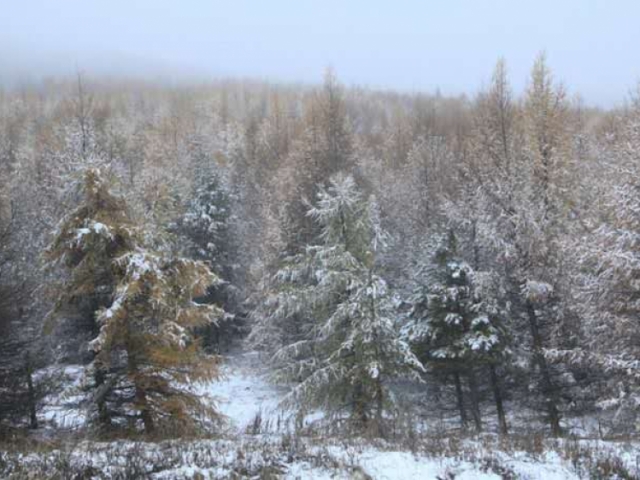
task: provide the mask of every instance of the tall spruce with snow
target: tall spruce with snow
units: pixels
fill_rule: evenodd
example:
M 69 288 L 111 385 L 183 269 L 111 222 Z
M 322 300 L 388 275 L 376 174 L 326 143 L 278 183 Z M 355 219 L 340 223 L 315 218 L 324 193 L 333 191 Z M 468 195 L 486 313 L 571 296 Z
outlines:
M 364 201 L 352 177 L 339 174 L 331 178 L 329 187 L 320 189 L 316 205 L 307 213 L 321 227 L 320 244 L 307 247 L 306 252 L 294 258 L 292 263 L 278 272 L 277 277 L 281 287 L 275 300 L 273 320 L 292 314 L 302 317 L 305 327 L 300 339 L 277 350 L 273 356 L 277 380 L 296 383 L 284 403 L 296 404 L 304 408 L 320 407 L 334 413 L 349 412 L 350 419 L 358 429 L 367 429 L 377 435 L 384 435 L 383 412 L 393 409 L 393 401 L 388 382 L 399 375 L 411 375 L 422 369 L 422 365 L 398 335 L 395 328 L 397 314 L 388 285 L 376 272 L 376 256 L 382 248 L 382 235 L 376 224 L 371 204 Z
M 208 262 L 216 273 L 223 275 L 225 269 L 229 269 L 227 249 L 229 221 L 231 215 L 230 194 L 219 175 L 211 174 L 196 183 L 192 197 L 188 203 L 182 222 L 182 227 L 191 244 L 188 248 L 189 253 L 195 259 Z
M 230 237 L 230 224 L 232 216 L 232 196 L 221 174 L 202 171 L 203 177 L 196 180 L 193 195 L 181 220 L 179 230 L 189 242 L 184 251 L 191 258 L 204 262 L 223 280 L 210 286 L 201 302 L 224 305 L 225 310 L 231 312 L 238 309 L 238 291 L 232 283 L 234 272 L 235 249 Z M 239 328 L 240 324 L 232 321 L 234 317 L 229 314 L 223 322 L 209 325 L 204 333 L 205 347 L 219 351 L 223 330 L 233 332 Z
M 501 431 L 506 434 L 507 428 L 502 396 L 495 369 L 509 353 L 506 333 L 500 319 L 500 312 L 494 300 L 482 294 L 482 277 L 457 256 L 455 236 L 451 233 L 448 239 L 438 247 L 431 261 L 419 269 L 421 282 L 410 299 L 412 307 L 408 323 L 403 327 L 403 335 L 411 345 L 422 362 L 434 373 L 453 380 L 461 423 L 464 428 L 468 422 L 464 397 L 463 379 L 467 379 L 470 396 L 470 407 L 476 430 L 481 430 L 482 423 L 477 382 L 479 367 L 485 365 L 489 366 Z

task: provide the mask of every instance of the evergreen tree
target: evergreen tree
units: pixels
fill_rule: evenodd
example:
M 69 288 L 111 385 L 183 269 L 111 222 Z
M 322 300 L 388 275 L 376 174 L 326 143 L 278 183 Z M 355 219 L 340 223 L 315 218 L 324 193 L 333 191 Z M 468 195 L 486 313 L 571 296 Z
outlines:
M 184 250 L 188 257 L 204 262 L 223 280 L 210 286 L 204 297 L 200 300 L 207 303 L 223 305 L 227 312 L 237 311 L 239 304 L 238 291 L 232 283 L 234 276 L 234 248 L 230 236 L 231 209 L 232 196 L 228 188 L 219 174 L 211 173 L 197 180 L 193 195 L 179 225 L 179 230 L 190 242 Z M 223 322 L 209 325 L 204 332 L 205 346 L 210 349 L 220 350 L 221 335 L 237 333 L 242 325 L 231 315 L 226 315 Z
M 412 345 L 419 358 L 432 372 L 453 379 L 461 422 L 464 428 L 467 422 L 463 390 L 463 377 L 467 377 L 471 398 L 471 411 L 476 429 L 480 430 L 482 425 L 476 376 L 480 365 L 489 365 L 492 378 L 501 430 L 506 433 L 506 421 L 502 404 L 502 396 L 495 377 L 495 367 L 509 352 L 506 333 L 500 321 L 499 310 L 494 301 L 482 295 L 482 286 L 477 273 L 457 256 L 455 236 L 451 233 L 447 241 L 439 247 L 430 263 L 420 268 L 422 283 L 415 291 L 410 300 L 412 307 L 409 321 L 403 329 L 404 336 Z
M 52 266 L 63 266 L 69 272 L 65 281 L 54 289 L 59 298 L 49 318 L 54 321 L 70 317 L 70 324 L 79 336 L 88 341 L 92 356 L 86 386 L 90 393 L 90 409 L 101 427 L 128 425 L 136 429 L 140 421 L 146 433 L 158 429 L 195 428 L 199 416 L 214 411 L 201 403 L 185 384 L 188 378 L 195 380 L 216 378 L 215 361 L 200 356 L 198 342 L 191 340 L 191 330 L 206 324 L 221 316 L 222 311 L 214 305 L 201 305 L 193 301 L 193 297 L 203 295 L 209 286 L 220 280 L 203 263 L 150 252 L 142 246 L 143 233 L 133 226 L 123 199 L 110 192 L 108 183 L 99 169 L 88 169 L 80 186 L 84 201 L 61 222 L 47 255 Z
M 30 333 L 22 314 L 22 304 L 25 300 L 25 288 L 15 276 L 15 271 L 12 266 L 12 253 L 10 248 L 11 224 L 10 218 L 4 216 L 2 206 L 3 197 L 0 190 L 0 438 L 6 426 L 20 426 L 27 418 L 30 428 L 38 428 L 37 411 L 38 392 L 32 375 L 33 363 L 30 353 L 30 344 L 26 337 Z
M 181 226 L 185 234 L 192 244 L 186 251 L 195 259 L 208 262 L 213 270 L 219 275 L 229 274 L 229 223 L 231 215 L 231 196 L 229 190 L 223 182 L 219 175 L 213 173 L 197 181 L 192 197 L 188 203 Z
M 363 201 L 352 177 L 339 174 L 331 179 L 329 187 L 320 189 L 316 206 L 310 209 L 308 215 L 318 223 L 321 229 L 321 244 L 307 247 L 306 252 L 290 259 L 288 265 L 275 275 L 280 288 L 275 297 L 269 300 L 274 308 L 270 322 L 295 317 L 303 322 L 299 337 L 276 351 L 272 358 L 276 369 L 275 378 L 280 381 L 297 383 L 285 401 L 308 408 L 321 407 L 335 413 L 348 411 L 356 427 L 368 429 L 377 435 L 383 435 L 383 411 L 393 408 L 393 398 L 389 390 L 389 381 L 404 373 L 410 375 L 423 368 L 407 345 L 399 339 L 395 327 L 397 313 L 387 284 L 376 272 L 376 254 L 382 246 L 382 237 L 368 203 Z

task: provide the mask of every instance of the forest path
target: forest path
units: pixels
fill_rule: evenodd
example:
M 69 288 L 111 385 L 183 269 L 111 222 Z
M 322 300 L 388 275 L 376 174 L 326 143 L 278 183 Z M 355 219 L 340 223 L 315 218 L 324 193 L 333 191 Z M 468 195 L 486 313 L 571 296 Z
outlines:
M 275 386 L 268 381 L 263 359 L 257 352 L 245 351 L 238 348 L 223 356 L 220 379 L 203 387 L 203 393 L 210 397 L 216 402 L 218 411 L 226 417 L 231 432 L 244 433 L 249 429 L 258 427 L 262 430 L 268 429 L 284 417 L 284 413 L 277 408 L 287 389 Z

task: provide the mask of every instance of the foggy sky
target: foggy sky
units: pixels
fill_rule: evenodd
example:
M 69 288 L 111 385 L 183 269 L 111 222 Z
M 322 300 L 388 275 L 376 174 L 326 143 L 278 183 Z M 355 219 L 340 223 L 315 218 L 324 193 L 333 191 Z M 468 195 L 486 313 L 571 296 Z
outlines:
M 640 0 L 394 0 L 226 0 L 0 0 L 0 81 L 72 74 L 78 68 L 90 74 L 145 75 L 158 78 L 167 77 L 245 76 L 287 81 L 320 82 L 325 67 L 332 66 L 344 83 L 409 91 L 432 91 L 437 87 L 445 94 L 474 93 L 487 82 L 498 56 L 505 57 L 515 90 L 522 90 L 535 55 L 544 49 L 557 79 L 566 83 L 570 93 L 581 93 L 588 103 L 604 105 L 621 102 L 640 78 Z

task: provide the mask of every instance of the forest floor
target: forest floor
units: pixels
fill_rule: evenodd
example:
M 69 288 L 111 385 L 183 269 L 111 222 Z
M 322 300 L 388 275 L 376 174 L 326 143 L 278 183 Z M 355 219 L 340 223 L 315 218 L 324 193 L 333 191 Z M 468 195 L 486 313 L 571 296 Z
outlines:
M 221 380 L 197 387 L 200 394 L 215 402 L 226 420 L 225 426 L 210 438 L 153 442 L 126 440 L 103 442 L 79 438 L 70 432 L 66 440 L 40 442 L 30 448 L 8 445 L 0 448 L 0 478 L 17 479 L 52 479 L 56 478 L 101 479 L 237 479 L 244 478 L 269 479 L 480 479 L 531 479 L 640 478 L 640 444 L 625 442 L 606 442 L 591 440 L 546 440 L 541 437 L 519 435 L 504 441 L 491 434 L 461 437 L 457 435 L 422 436 L 386 441 L 328 435 L 314 425 L 322 422 L 322 414 L 317 412 L 306 417 L 303 426 L 293 421 L 292 415 L 277 408 L 287 389 L 272 386 L 266 379 L 260 357 L 254 352 L 235 352 L 226 356 Z M 43 417 L 51 424 L 57 422 L 59 428 L 72 429 L 83 421 L 83 415 L 74 405 L 74 395 L 57 396 L 44 411 Z M 66 367 L 66 373 L 71 377 L 80 373 L 79 367 Z

